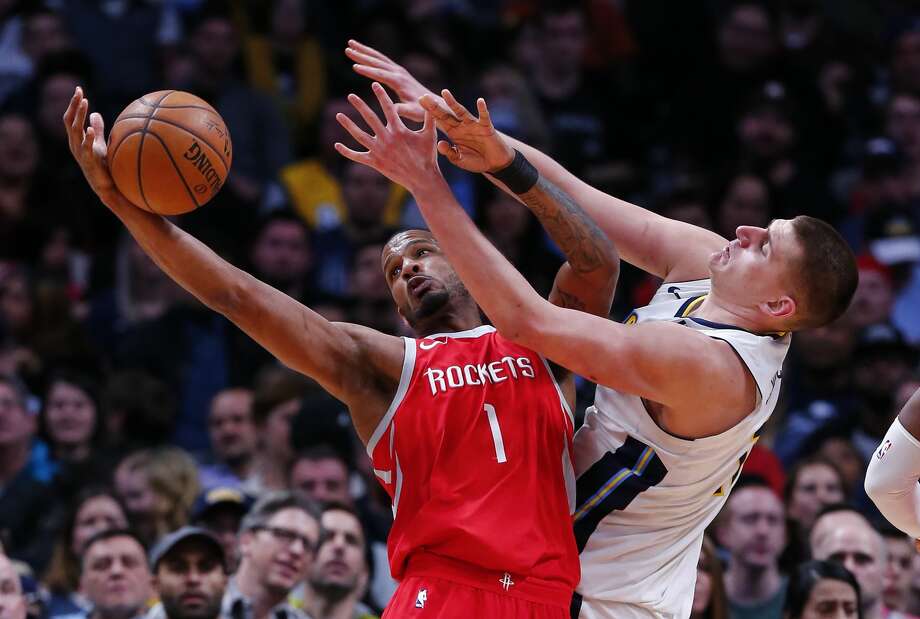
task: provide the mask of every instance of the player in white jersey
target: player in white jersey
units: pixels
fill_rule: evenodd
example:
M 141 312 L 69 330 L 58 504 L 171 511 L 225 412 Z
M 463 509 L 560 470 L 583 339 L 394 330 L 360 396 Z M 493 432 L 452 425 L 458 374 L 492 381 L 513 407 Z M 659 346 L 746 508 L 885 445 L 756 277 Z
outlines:
M 920 550 L 920 480 L 920 390 L 917 390 L 903 407 L 870 461 L 865 480 L 865 488 L 869 496 L 889 522 L 916 540 L 918 550 Z
M 576 439 L 577 486 L 575 532 L 582 551 L 582 579 L 572 611 L 582 618 L 689 617 L 703 531 L 720 509 L 762 425 L 775 405 L 790 331 L 825 324 L 844 312 L 855 289 L 857 276 L 854 255 L 831 226 L 809 217 L 774 221 L 767 229 L 741 226 L 732 242 L 706 230 L 662 217 L 590 188 L 542 153 L 495 132 L 483 100 L 478 101 L 479 118 L 475 118 L 444 90 L 443 99 L 425 90 L 406 70 L 372 48 L 351 41 L 348 54 L 361 74 L 386 82 L 404 102 L 397 109 L 378 83 L 373 88 L 388 121 L 384 127 L 362 100 L 350 99 L 376 134 L 370 136 L 340 114 L 339 120 L 368 152 L 356 152 L 337 143 L 340 154 L 372 167 L 407 187 L 472 295 L 503 335 L 600 384 L 596 401 Z M 581 219 L 586 211 L 617 246 L 623 259 L 665 280 L 652 303 L 629 318 L 626 325 L 547 304 L 481 234 L 456 201 L 439 170 L 434 152 L 435 124 L 452 140 L 439 142 L 436 150 L 467 171 L 484 172 L 527 204 L 546 178 L 559 188 L 560 218 Z M 420 131 L 408 130 L 396 112 L 426 123 Z

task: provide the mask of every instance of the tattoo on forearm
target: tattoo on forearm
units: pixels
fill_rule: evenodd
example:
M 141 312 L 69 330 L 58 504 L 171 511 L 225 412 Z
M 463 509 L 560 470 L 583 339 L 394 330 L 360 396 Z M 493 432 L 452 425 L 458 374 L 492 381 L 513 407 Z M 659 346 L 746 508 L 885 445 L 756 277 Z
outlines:
M 581 298 L 577 296 L 564 291 L 557 287 L 555 290 L 555 298 L 550 299 L 553 303 L 560 307 L 582 311 L 586 310 L 586 305 Z
M 529 191 L 519 196 L 536 216 L 555 242 L 559 245 L 575 272 L 584 274 L 609 265 L 609 247 L 611 242 L 593 221 L 569 195 L 545 178 L 541 176 L 536 185 Z

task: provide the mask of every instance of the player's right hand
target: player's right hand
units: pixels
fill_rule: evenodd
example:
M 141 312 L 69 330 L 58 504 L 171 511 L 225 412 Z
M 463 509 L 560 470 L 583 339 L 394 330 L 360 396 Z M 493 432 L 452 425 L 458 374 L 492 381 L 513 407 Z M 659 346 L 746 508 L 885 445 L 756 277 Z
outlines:
M 108 168 L 106 157 L 107 147 L 104 136 L 104 127 L 101 115 L 97 113 L 90 114 L 90 126 L 84 129 L 89 105 L 89 101 L 84 97 L 82 88 L 78 86 L 63 116 L 63 120 L 67 134 L 70 151 L 79 165 L 92 189 L 105 203 L 118 192 Z

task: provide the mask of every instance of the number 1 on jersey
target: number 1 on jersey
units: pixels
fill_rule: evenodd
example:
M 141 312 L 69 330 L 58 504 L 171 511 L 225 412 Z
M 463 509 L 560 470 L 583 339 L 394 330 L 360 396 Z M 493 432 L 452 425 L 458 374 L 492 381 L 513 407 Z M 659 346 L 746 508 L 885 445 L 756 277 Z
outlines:
M 495 407 L 485 402 L 484 407 L 490 427 L 498 463 L 503 463 L 507 462 L 501 431 L 498 421 Z

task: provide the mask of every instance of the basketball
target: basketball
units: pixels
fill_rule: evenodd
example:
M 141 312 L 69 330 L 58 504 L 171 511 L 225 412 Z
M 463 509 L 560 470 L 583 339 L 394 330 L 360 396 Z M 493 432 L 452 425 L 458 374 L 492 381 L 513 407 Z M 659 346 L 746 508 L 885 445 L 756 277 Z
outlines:
M 127 199 L 140 208 L 161 215 L 175 215 L 189 212 L 205 204 L 216 195 L 227 178 L 232 160 L 232 147 L 229 133 L 223 120 L 214 108 L 199 97 L 183 91 L 165 90 L 147 94 L 126 107 L 112 125 L 108 140 L 107 162 L 116 186 Z

